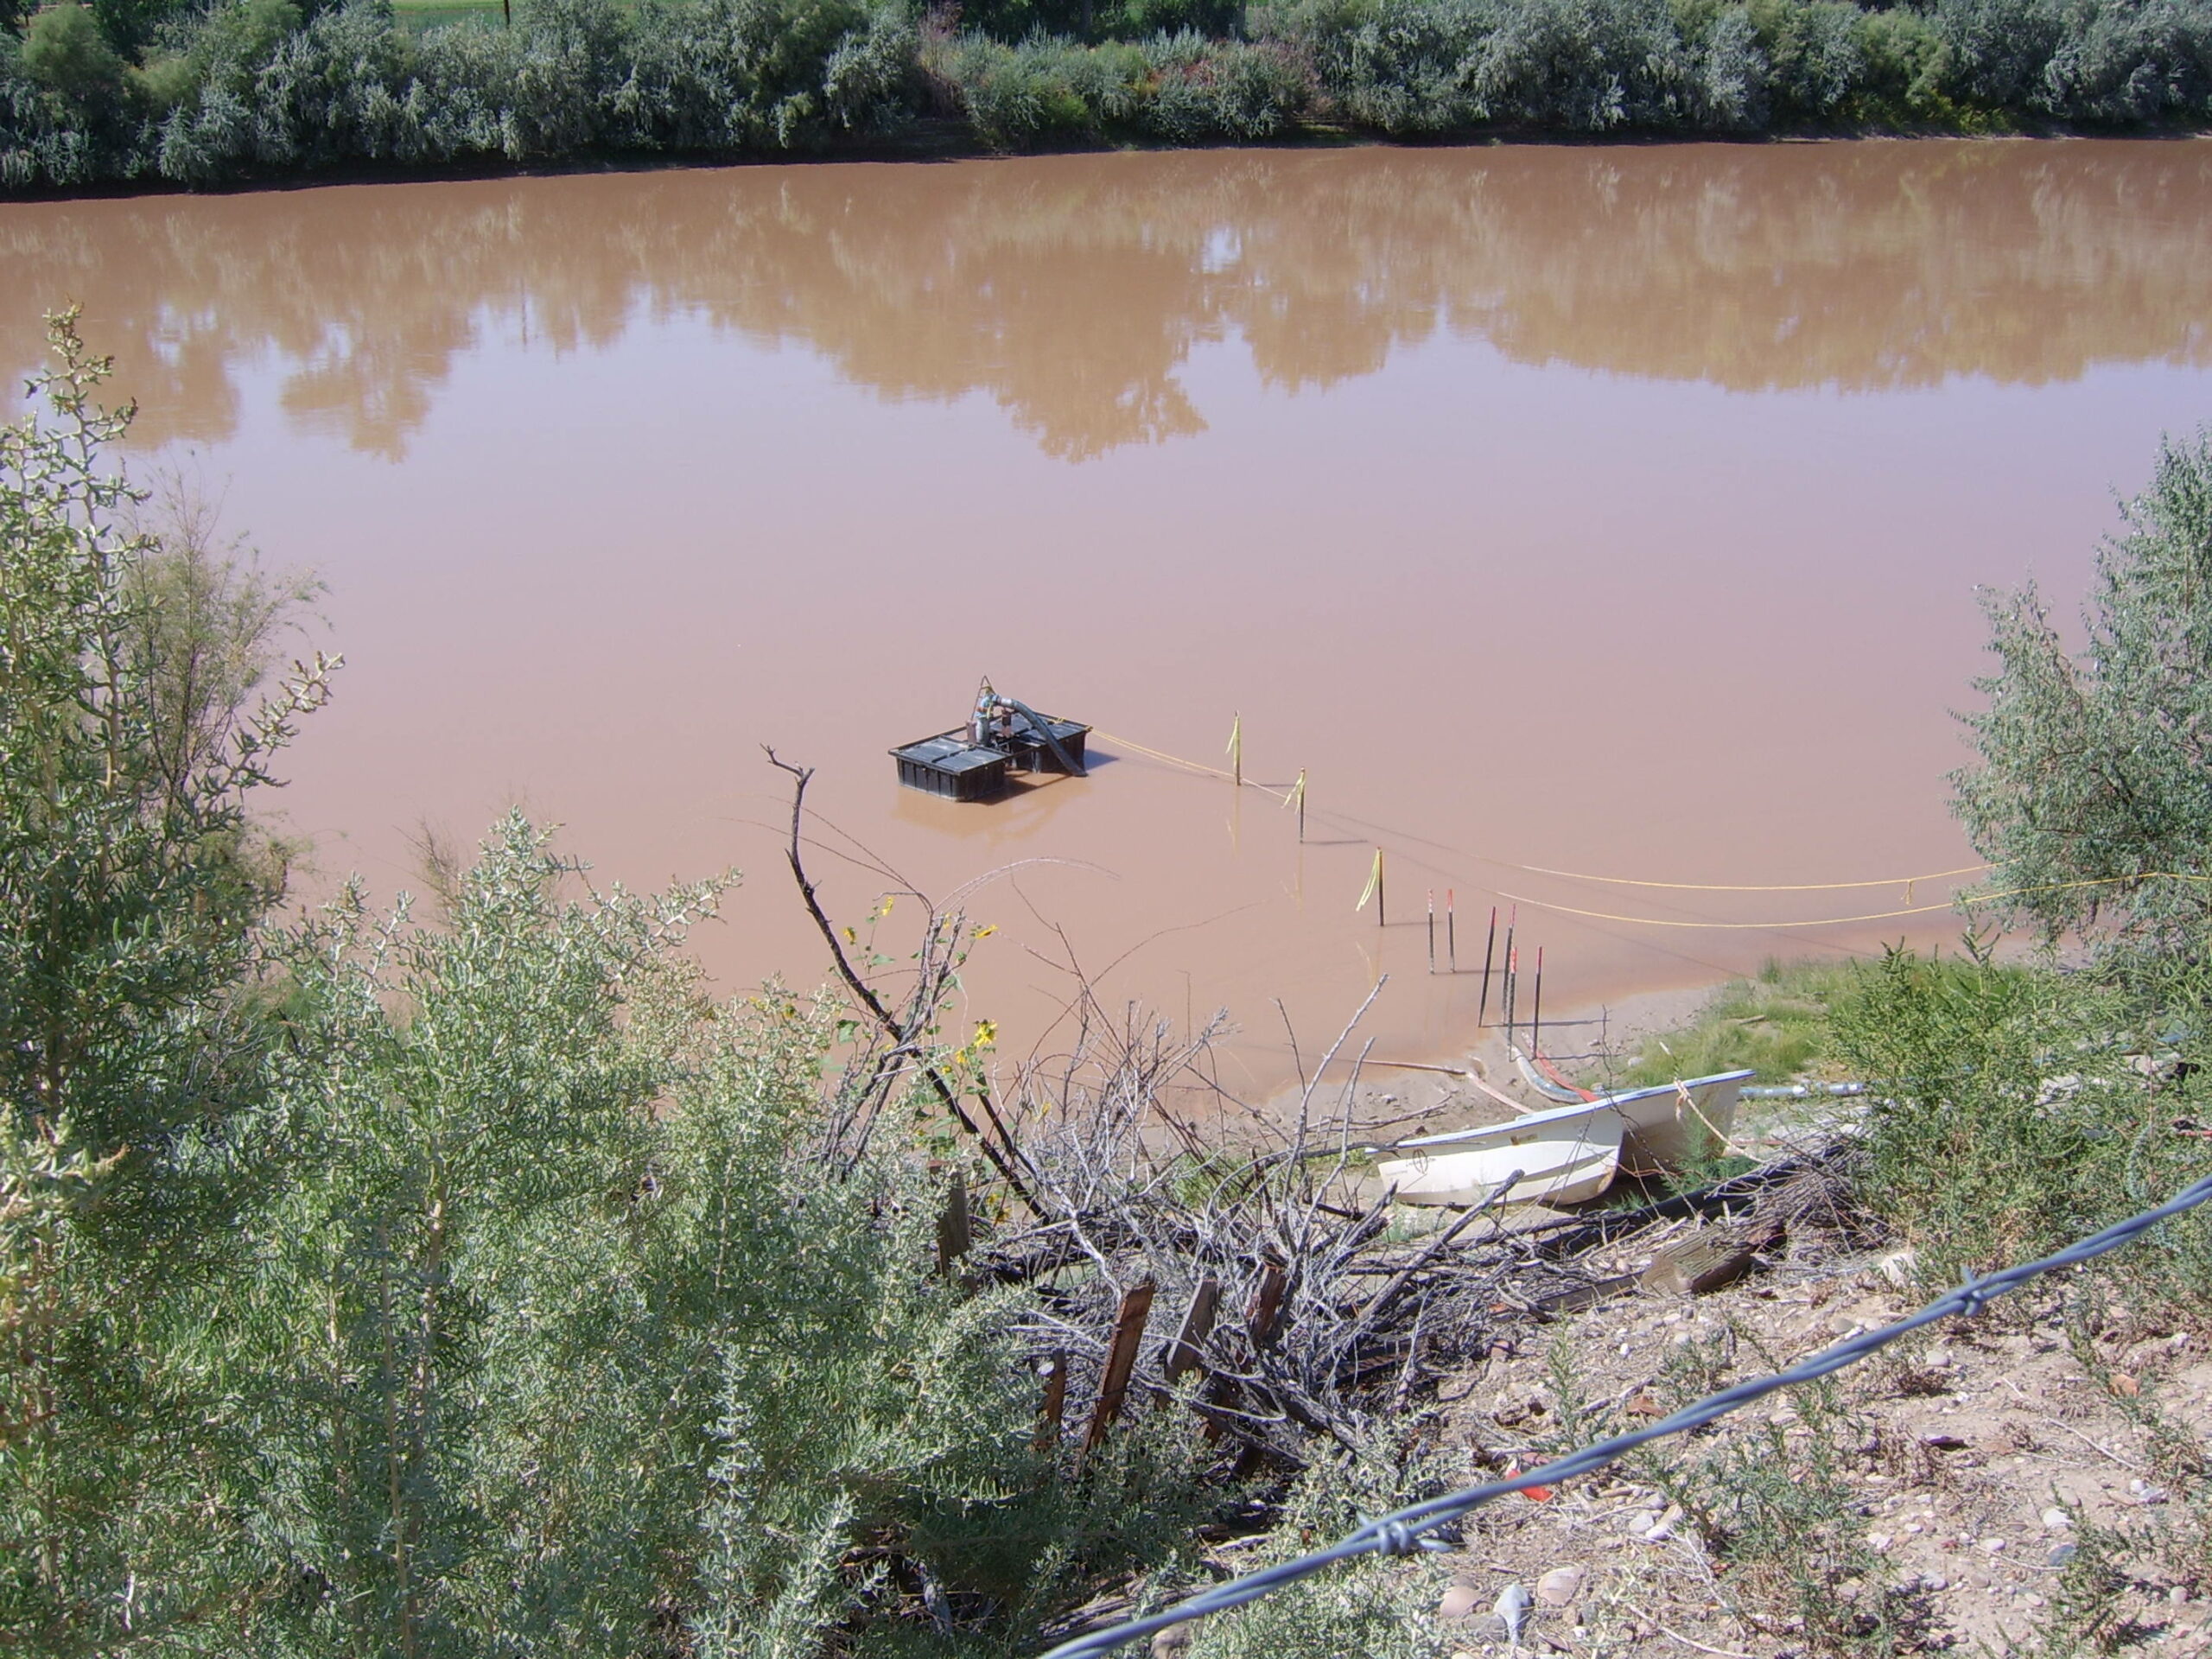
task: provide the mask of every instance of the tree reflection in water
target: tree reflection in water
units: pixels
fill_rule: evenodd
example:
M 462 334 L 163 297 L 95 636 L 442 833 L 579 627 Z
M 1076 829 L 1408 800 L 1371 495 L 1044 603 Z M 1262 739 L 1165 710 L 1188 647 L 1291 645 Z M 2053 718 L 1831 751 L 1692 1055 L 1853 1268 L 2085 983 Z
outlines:
M 1923 142 L 1721 147 L 1716 145 L 1099 156 L 936 165 L 782 167 L 318 189 L 209 199 L 165 198 L 0 207 L 0 291 L 21 300 L 0 316 L 0 365 L 20 378 L 37 355 L 40 308 L 82 298 L 90 330 L 145 406 L 141 438 L 219 441 L 237 423 L 240 365 L 276 359 L 289 419 L 385 457 L 401 457 L 462 353 L 497 329 L 560 353 L 612 344 L 640 317 L 691 312 L 756 341 L 804 346 L 888 399 L 991 397 L 1047 453 L 1072 461 L 1205 429 L 1177 373 L 1196 342 L 1239 337 L 1271 386 L 1325 386 L 1376 372 L 1394 347 L 1446 330 L 1484 340 L 1510 359 L 1752 389 L 1895 390 L 1972 375 L 2012 384 L 2071 379 L 2098 362 L 2205 363 L 2212 304 L 2212 149 L 2196 142 Z

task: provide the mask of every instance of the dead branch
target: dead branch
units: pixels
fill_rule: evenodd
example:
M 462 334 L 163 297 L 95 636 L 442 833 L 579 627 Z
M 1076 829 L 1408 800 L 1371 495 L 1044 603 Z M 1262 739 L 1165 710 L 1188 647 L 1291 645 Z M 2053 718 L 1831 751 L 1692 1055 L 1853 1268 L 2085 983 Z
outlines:
M 790 838 L 786 849 L 787 860 L 806 908 L 831 952 L 840 978 L 880 1027 L 891 1046 L 872 1075 L 868 1090 L 886 1086 L 896 1070 L 885 1068 L 893 1059 L 916 1058 L 938 1099 L 976 1144 L 1012 1192 L 1035 1214 L 1045 1214 L 1014 1166 L 1023 1155 L 993 1110 L 987 1094 L 979 1093 L 979 1101 L 998 1138 L 996 1141 L 968 1113 L 943 1071 L 916 1041 L 920 1026 L 901 1022 L 853 967 L 806 872 L 801 850 L 804 796 L 813 769 L 783 761 L 770 747 L 763 746 L 770 763 L 794 778 Z M 936 987 L 925 973 L 916 998 L 927 995 L 933 1013 Z M 925 957 L 937 942 L 937 918 L 933 910 Z

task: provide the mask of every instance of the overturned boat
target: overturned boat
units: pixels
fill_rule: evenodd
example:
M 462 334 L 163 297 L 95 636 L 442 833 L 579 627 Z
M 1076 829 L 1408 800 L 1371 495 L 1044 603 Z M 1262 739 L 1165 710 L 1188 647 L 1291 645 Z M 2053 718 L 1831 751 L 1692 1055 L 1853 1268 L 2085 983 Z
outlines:
M 1578 1089 L 1538 1067 L 1548 1065 L 1538 1057 L 1534 1063 L 1516 1047 L 1510 1051 L 1524 1083 L 1554 1103 L 1605 1103 L 1618 1110 L 1624 1120 L 1623 1168 L 1633 1175 L 1654 1174 L 1712 1160 L 1725 1152 L 1732 1131 L 1744 1084 L 1757 1074 L 1751 1069 L 1740 1069 L 1630 1090 L 1600 1093 Z
M 1511 1179 L 1510 1202 L 1563 1205 L 1596 1197 L 1611 1185 L 1619 1168 L 1624 1127 L 1621 1113 L 1600 1101 L 1529 1114 L 1507 1122 L 1400 1141 L 1391 1151 L 1406 1155 L 1380 1160 L 1375 1173 L 1381 1183 L 1395 1188 L 1397 1201 L 1408 1204 L 1461 1205 L 1484 1201 Z
M 1571 1204 L 1603 1194 L 1619 1173 L 1643 1176 L 1671 1172 L 1719 1157 L 1729 1145 L 1742 1084 L 1755 1073 L 1748 1068 L 1636 1090 L 1603 1094 L 1529 1113 L 1505 1122 L 1398 1141 L 1376 1168 L 1379 1181 L 1395 1187 L 1399 1202 L 1421 1205 L 1463 1205 L 1481 1202 L 1517 1173 L 1508 1198 L 1514 1203 Z
M 1622 1169 L 1632 1175 L 1649 1175 L 1710 1161 L 1724 1154 L 1733 1129 L 1742 1084 L 1756 1073 L 1745 1069 L 1600 1096 L 1621 1116 L 1624 1122 Z

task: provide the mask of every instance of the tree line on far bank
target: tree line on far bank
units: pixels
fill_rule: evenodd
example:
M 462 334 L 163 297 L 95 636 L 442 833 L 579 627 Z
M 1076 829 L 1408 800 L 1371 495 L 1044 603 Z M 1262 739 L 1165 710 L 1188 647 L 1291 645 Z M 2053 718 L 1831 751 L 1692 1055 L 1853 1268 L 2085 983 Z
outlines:
M 923 16 L 906 0 L 519 0 L 511 12 L 417 29 L 382 0 L 62 0 L 40 9 L 0 0 L 0 189 L 66 189 L 124 181 L 207 186 L 332 168 L 524 163 L 611 156 L 764 156 L 895 144 L 922 124 L 950 118 L 991 149 L 1275 140 L 1310 121 L 1389 137 L 1525 134 L 2187 129 L 2212 119 L 2212 6 L 2201 0 L 1942 0 L 1883 6 L 1842 0 L 992 0 Z

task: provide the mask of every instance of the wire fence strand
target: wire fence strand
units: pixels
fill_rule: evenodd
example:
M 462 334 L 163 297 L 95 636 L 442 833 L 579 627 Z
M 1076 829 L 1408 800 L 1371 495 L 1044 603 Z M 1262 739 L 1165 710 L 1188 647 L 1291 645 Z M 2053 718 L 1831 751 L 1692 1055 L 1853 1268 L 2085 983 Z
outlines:
M 1072 1639 L 1051 1649 L 1042 1659 L 1092 1659 L 1173 1626 L 1236 1607 L 1347 1560 L 1370 1554 L 1405 1554 L 1442 1547 L 1421 1535 L 1460 1519 L 1491 1501 L 1533 1487 L 1553 1484 L 1592 1472 L 1654 1441 L 1693 1431 L 1783 1389 L 1831 1376 L 1910 1333 L 1953 1315 L 1977 1313 L 1985 1305 L 2046 1274 L 2087 1262 L 2135 1241 L 2160 1223 L 2212 1200 L 2212 1176 L 2205 1176 L 2162 1205 L 2104 1229 L 2049 1256 L 1965 1281 L 1961 1287 L 1901 1320 L 1841 1342 L 1783 1371 L 1748 1381 L 1715 1393 L 1641 1429 L 1602 1440 L 1534 1470 L 1398 1510 L 1362 1527 L 1330 1548 L 1237 1578 L 1160 1611 Z

